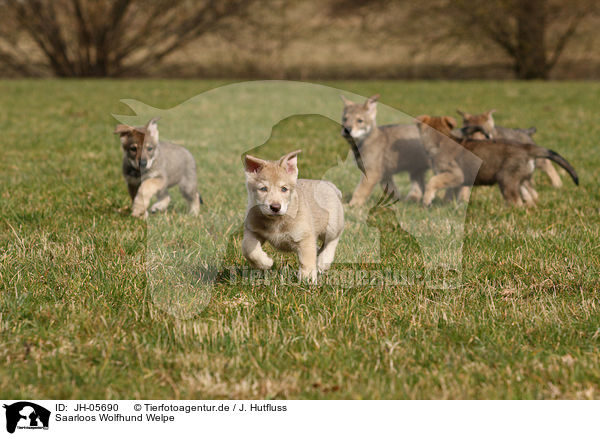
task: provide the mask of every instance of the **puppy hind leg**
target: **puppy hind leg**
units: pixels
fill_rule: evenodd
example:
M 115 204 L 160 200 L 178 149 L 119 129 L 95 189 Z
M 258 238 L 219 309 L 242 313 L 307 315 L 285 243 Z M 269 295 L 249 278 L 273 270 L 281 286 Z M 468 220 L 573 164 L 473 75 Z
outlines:
M 188 203 L 189 209 L 189 213 L 194 216 L 197 216 L 200 210 L 200 206 L 201 200 L 199 195 L 197 191 L 197 187 L 195 181 L 182 181 L 179 186 L 180 191 L 182 195 Z
M 527 180 L 523 183 L 527 189 L 532 197 L 534 202 L 537 202 L 539 196 L 533 185 L 531 180 Z
M 398 188 L 394 180 L 393 181 L 393 176 L 388 176 L 382 180 L 381 183 L 381 187 L 383 191 L 389 195 L 393 195 L 394 199 L 398 200 L 401 198 L 399 189 Z
M 154 213 L 164 211 L 167 209 L 171 199 L 167 189 L 164 190 L 157 193 L 157 202 L 152 205 L 149 209 L 150 213 Z
M 535 160 L 536 167 L 546 173 L 546 174 L 550 179 L 551 183 L 553 187 L 558 188 L 562 187 L 563 183 L 556 169 L 548 159 L 540 158 Z
M 506 182 L 502 181 L 499 181 L 500 190 L 506 202 L 511 205 L 518 206 L 518 207 L 523 206 L 523 201 L 521 197 L 520 186 L 519 184 L 513 181 Z
M 531 206 L 535 205 L 535 200 L 534 202 L 533 197 L 530 193 L 528 189 L 525 185 L 526 184 L 521 184 L 520 189 L 519 187 L 521 197 L 524 202 L 527 206 Z
M 198 215 L 200 211 L 200 204 L 202 203 L 202 199 L 198 193 L 197 192 L 194 198 L 190 204 L 189 213 L 194 216 Z
M 407 200 L 419 202 L 423 196 L 423 192 L 425 191 L 424 172 L 420 172 L 416 173 L 410 173 L 411 184 L 409 192 L 407 196 Z
M 538 199 L 538 193 L 534 188 L 530 180 L 524 180 L 520 188 L 521 196 L 523 200 L 527 206 L 535 206 Z

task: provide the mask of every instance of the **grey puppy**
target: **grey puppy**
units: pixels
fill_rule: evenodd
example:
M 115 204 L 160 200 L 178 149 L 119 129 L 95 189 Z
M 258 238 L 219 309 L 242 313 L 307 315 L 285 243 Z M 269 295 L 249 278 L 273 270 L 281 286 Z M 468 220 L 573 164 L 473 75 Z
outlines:
M 123 158 L 122 171 L 128 186 L 128 190 L 132 200 L 132 217 L 147 218 L 149 204 L 153 196 L 157 195 L 157 200 L 150 209 L 152 213 L 166 210 L 170 202 L 169 188 L 178 185 L 183 196 L 188 202 L 191 215 L 197 215 L 202 201 L 197 189 L 196 165 L 193 157 L 189 151 L 182 146 L 159 140 L 159 133 L 157 124 L 158 118 L 152 118 L 145 127 L 134 127 L 121 124 L 117 125 L 114 133 L 119 135 L 124 154 Z
M 411 180 L 411 186 L 407 199 L 417 201 L 421 199 L 424 189 L 425 174 L 430 166 L 428 157 L 422 144 L 419 132 L 415 125 L 405 125 L 399 124 L 378 126 L 376 122 L 377 102 L 379 95 L 373 95 L 363 103 L 355 103 L 341 96 L 344 105 L 342 117 L 342 135 L 351 145 L 358 166 L 363 172 L 362 177 L 350 200 L 349 206 L 359 206 L 365 203 L 375 186 L 379 183 L 385 192 L 393 193 L 396 198 L 400 197 L 399 191 L 393 179 L 394 174 L 401 172 L 408 172 Z

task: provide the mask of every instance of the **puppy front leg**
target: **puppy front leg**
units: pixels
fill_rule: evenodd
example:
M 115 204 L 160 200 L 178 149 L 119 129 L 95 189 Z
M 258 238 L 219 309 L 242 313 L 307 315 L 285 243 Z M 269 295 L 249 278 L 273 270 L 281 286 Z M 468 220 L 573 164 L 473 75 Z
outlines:
M 242 244 L 242 251 L 245 258 L 254 266 L 260 269 L 266 270 L 272 267 L 273 261 L 262 248 L 262 243 L 256 236 L 254 233 L 244 228 L 244 234 Z
M 147 217 L 147 211 L 151 198 L 158 192 L 165 188 L 165 180 L 158 178 L 154 178 L 143 181 L 138 190 L 132 205 L 132 216 L 143 218 Z
M 460 191 L 460 187 L 456 187 L 454 188 L 448 188 L 444 196 L 444 201 L 449 202 L 453 201 L 457 199 Z
M 307 280 L 311 283 L 315 284 L 317 280 L 317 247 L 316 238 L 312 237 L 309 237 L 302 240 L 299 245 L 298 254 L 298 258 L 300 266 L 300 280 Z
M 139 188 L 139 184 L 137 183 L 128 183 L 128 191 L 132 201 L 132 204 L 137 194 Z
M 448 188 L 444 197 L 444 200 L 447 201 L 468 202 L 470 197 L 470 188 L 467 186 L 459 186 L 461 187 Z
M 359 206 L 363 205 L 370 195 L 375 185 L 379 182 L 378 178 L 373 176 L 369 177 L 363 174 L 359 183 L 353 194 L 351 201 L 349 203 L 350 206 Z
M 395 200 L 399 200 L 401 198 L 399 189 L 398 188 L 394 180 L 393 181 L 393 176 L 389 176 L 384 178 L 381 182 L 381 186 L 384 192 L 388 194 L 389 195 L 393 195 L 393 196 Z
M 337 238 L 330 240 L 326 240 L 323 245 L 317 258 L 317 263 L 319 272 L 324 272 L 328 270 L 333 262 L 335 256 L 335 252 L 340 238 L 339 235 Z

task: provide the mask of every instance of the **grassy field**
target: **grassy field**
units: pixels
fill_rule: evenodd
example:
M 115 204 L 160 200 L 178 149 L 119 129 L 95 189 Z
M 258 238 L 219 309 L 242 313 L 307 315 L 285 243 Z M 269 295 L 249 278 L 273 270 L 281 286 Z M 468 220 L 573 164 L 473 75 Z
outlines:
M 535 174 L 540 203 L 533 209 L 511 209 L 504 205 L 497 188 L 476 188 L 467 209 L 462 264 L 462 285 L 457 289 L 429 289 L 420 279 L 406 285 L 341 288 L 327 284 L 312 288 L 302 285 L 261 285 L 220 278 L 205 309 L 189 320 L 175 317 L 158 307 L 148 288 L 146 270 L 148 226 L 162 219 L 186 228 L 207 227 L 207 213 L 222 200 L 214 195 L 219 180 L 201 180 L 200 190 L 207 204 L 198 220 L 184 215 L 185 204 L 178 193 L 167 214 L 150 218 L 150 224 L 128 217 L 129 200 L 120 171 L 121 151 L 113 132 L 115 121 L 111 113 L 132 114 L 119 100 L 126 97 L 167 109 L 222 83 L 201 81 L 0 81 L 0 127 L 2 132 L 0 170 L 0 391 L 4 398 L 268 398 L 307 399 L 536 398 L 600 398 L 600 260 L 599 117 L 600 83 L 448 82 L 338 82 L 329 84 L 361 95 L 382 94 L 382 102 L 414 116 L 421 114 L 454 114 L 456 106 L 469 111 L 497 108 L 497 124 L 518 127 L 537 126 L 539 143 L 564 155 L 580 173 L 581 186 L 577 187 L 563 174 L 564 188 L 554 189 L 543 175 Z M 267 157 L 302 147 L 300 167 L 303 177 L 321 177 L 328 168 L 323 162 L 348 151 L 335 123 L 317 116 L 297 116 L 279 123 L 260 152 Z M 368 222 L 382 230 L 381 263 L 371 268 L 423 272 L 422 253 L 414 238 L 382 211 L 373 209 Z M 224 263 L 241 270 L 246 265 L 239 251 L 239 233 L 233 233 Z M 294 257 L 275 254 L 276 267 L 297 268 Z M 165 234 L 161 242 L 176 246 L 178 236 Z M 334 269 L 362 268 L 366 265 L 337 265 Z M 407 176 L 398 176 L 399 183 L 406 190 Z

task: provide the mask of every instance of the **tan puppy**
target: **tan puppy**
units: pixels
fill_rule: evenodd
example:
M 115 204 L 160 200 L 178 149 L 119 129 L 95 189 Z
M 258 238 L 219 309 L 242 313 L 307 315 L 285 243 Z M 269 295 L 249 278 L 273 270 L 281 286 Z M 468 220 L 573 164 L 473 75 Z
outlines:
M 244 235 L 242 243 L 242 250 L 245 257 L 257 268 L 270 269 L 274 261 L 262 250 L 262 244 L 266 241 L 279 250 L 297 252 L 300 268 L 300 278 L 315 283 L 317 279 L 317 271 L 323 272 L 329 268 L 334 259 L 335 251 L 344 226 L 344 213 L 341 201 L 342 194 L 330 181 L 298 179 L 297 157 L 299 150 L 287 154 L 277 161 L 269 161 L 246 155 L 245 162 L 246 185 L 248 194 L 248 203 L 244 225 Z M 320 241 L 322 245 L 319 249 L 316 241 Z
M 423 200 L 425 206 L 429 206 L 439 189 L 458 189 L 475 185 L 489 185 L 498 184 L 503 196 L 508 203 L 519 206 L 524 204 L 534 205 L 538 195 L 531 185 L 530 179 L 535 167 L 533 159 L 540 158 L 551 159 L 567 170 L 577 185 L 579 180 L 574 169 L 564 158 L 552 151 L 533 144 L 524 144 L 503 140 L 477 140 L 453 137 L 451 132 L 457 122 L 451 117 L 435 117 L 421 115 L 417 124 L 426 150 L 432 161 L 432 166 L 435 174 L 428 182 Z
M 534 144 L 532 136 L 536 131 L 535 127 L 528 129 L 513 129 L 500 126 L 496 126 L 493 116 L 495 109 L 479 114 L 474 115 L 458 110 L 457 111 L 463 118 L 463 126 L 467 127 L 472 126 L 481 126 L 490 139 L 502 139 L 514 141 L 526 144 Z M 536 159 L 535 162 L 536 167 L 545 172 L 550 179 L 553 187 L 560 188 L 562 185 L 562 181 L 558 173 L 549 160 L 545 159 Z M 484 139 L 483 135 L 480 133 L 472 137 L 474 139 Z
M 378 95 L 373 95 L 363 103 L 355 103 L 342 96 L 344 104 L 342 119 L 342 134 L 351 146 L 358 166 L 363 172 L 362 177 L 350 200 L 351 206 L 364 204 L 377 184 L 386 192 L 393 193 L 396 198 L 400 198 L 399 191 L 393 179 L 394 174 L 401 172 L 408 172 L 411 180 L 411 186 L 407 199 L 417 201 L 421 199 L 424 187 L 425 173 L 429 167 L 429 161 L 421 143 L 418 131 L 413 124 L 401 125 L 401 124 L 377 126 L 376 120 Z

